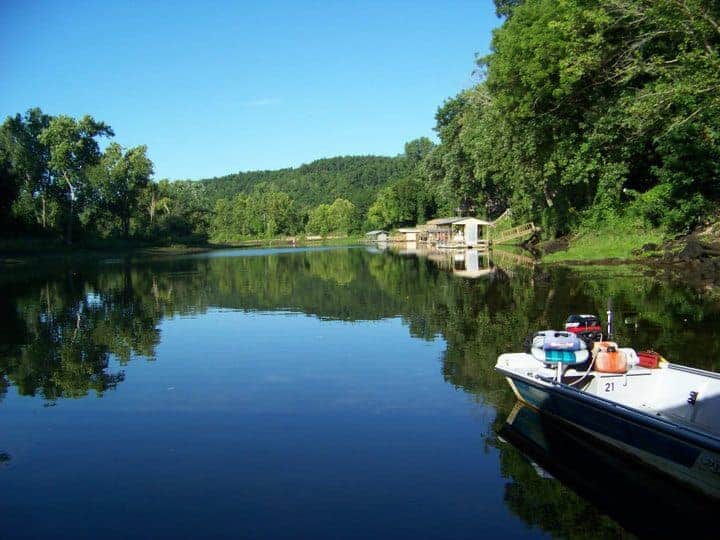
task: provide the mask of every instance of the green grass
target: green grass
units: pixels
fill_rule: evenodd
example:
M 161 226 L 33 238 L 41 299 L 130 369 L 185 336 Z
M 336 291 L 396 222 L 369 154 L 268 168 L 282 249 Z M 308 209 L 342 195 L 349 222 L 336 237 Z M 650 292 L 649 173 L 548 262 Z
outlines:
M 648 243 L 661 244 L 665 238 L 660 230 L 623 227 L 609 228 L 592 232 L 586 232 L 573 237 L 567 250 L 554 252 L 543 257 L 543 262 L 585 261 L 608 259 L 635 259 L 639 257 L 632 252 Z

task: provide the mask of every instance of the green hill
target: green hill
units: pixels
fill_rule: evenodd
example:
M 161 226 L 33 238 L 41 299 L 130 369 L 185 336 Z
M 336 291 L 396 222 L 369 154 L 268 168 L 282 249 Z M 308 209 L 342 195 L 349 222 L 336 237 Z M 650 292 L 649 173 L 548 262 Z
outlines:
M 248 194 L 257 190 L 269 190 L 286 192 L 301 209 L 308 209 L 324 203 L 332 203 L 338 196 L 350 200 L 364 215 L 381 188 L 390 182 L 407 174 L 410 168 L 408 161 L 404 156 L 391 157 L 373 156 L 343 156 L 316 160 L 296 168 L 289 168 L 270 171 L 257 171 L 241 172 L 221 177 L 200 180 L 204 187 L 211 206 L 219 199 L 231 199 L 239 193 Z

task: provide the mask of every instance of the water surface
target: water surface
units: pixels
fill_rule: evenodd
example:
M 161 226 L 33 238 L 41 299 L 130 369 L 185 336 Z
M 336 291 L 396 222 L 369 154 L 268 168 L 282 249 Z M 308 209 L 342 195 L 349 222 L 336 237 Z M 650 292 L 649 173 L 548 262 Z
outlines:
M 560 328 L 568 312 L 603 312 L 607 296 L 613 297 L 617 312 L 619 340 L 639 348 L 652 347 L 674 361 L 718 371 L 720 306 L 701 292 L 627 268 L 552 269 L 516 265 L 512 257 L 465 261 L 353 248 L 328 249 L 238 250 L 163 259 L 117 259 L 78 263 L 55 261 L 6 269 L 0 278 L 0 467 L 2 538 L 179 538 L 353 538 L 602 537 L 663 535 L 652 519 L 633 518 L 594 497 L 568 478 L 554 479 L 538 464 L 543 458 L 509 443 L 499 433 L 516 400 L 492 367 L 498 354 L 519 349 L 527 333 L 540 328 Z M 617 469 L 619 490 L 626 474 Z

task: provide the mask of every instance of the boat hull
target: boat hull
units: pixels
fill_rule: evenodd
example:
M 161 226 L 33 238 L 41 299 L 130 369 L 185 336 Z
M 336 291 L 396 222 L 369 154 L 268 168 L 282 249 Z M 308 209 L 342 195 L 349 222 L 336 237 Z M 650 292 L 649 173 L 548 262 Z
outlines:
M 585 433 L 521 403 L 517 403 L 498 435 L 519 450 L 541 470 L 560 481 L 596 507 L 604 514 L 609 515 L 629 531 L 641 538 L 707 537 L 707 531 L 716 529 L 716 501 L 664 475 L 658 474 L 651 468 L 615 449 L 599 443 Z M 638 511 L 638 502 L 648 500 L 648 494 L 652 494 L 652 512 Z
M 610 445 L 637 458 L 663 472 L 715 498 L 720 498 L 720 449 L 715 441 L 698 436 L 667 422 L 658 421 L 650 416 L 564 386 L 537 382 L 512 373 L 505 372 L 512 389 L 521 401 Z

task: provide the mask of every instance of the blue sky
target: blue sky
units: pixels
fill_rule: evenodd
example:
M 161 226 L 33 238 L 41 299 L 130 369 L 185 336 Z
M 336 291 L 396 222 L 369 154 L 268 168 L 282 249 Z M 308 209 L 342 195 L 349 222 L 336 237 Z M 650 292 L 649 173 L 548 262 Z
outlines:
M 491 0 L 459 1 L 351 1 L 176 2 L 122 2 L 3 2 L 0 6 L 0 113 L 3 117 L 39 105 L 47 114 L 91 115 L 112 125 L 116 141 L 126 146 L 147 144 L 158 178 L 196 178 L 218 176 L 244 170 L 293 167 L 325 156 L 367 154 L 394 155 L 402 152 L 405 141 L 421 136 L 433 136 L 434 113 L 443 100 L 473 83 L 474 55 L 488 52 L 492 28 L 499 24 Z

